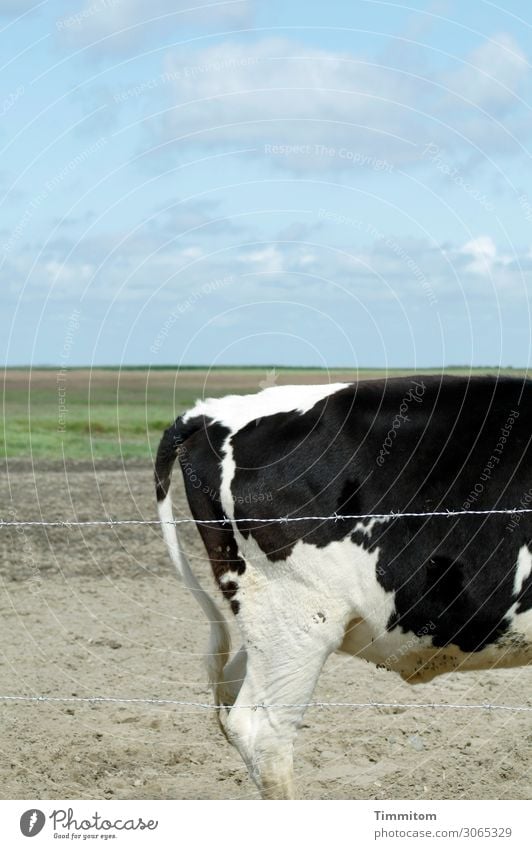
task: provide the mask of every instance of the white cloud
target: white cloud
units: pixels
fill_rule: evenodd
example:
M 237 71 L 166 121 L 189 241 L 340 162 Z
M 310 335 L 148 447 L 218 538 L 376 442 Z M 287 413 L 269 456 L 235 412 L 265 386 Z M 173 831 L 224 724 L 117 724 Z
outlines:
M 468 242 L 461 248 L 461 252 L 470 258 L 467 269 L 478 274 L 489 274 L 493 269 L 497 254 L 497 249 L 491 237 L 487 236 L 480 236 Z
M 73 47 L 91 46 L 101 53 L 112 53 L 128 51 L 164 33 L 179 32 L 186 26 L 206 27 L 210 30 L 222 26 L 229 28 L 243 24 L 250 20 L 254 0 L 214 0 L 194 3 L 189 0 L 152 0 L 148 3 L 143 0 L 86 0 L 85 4 L 67 13 L 56 21 L 56 27 L 63 41 Z
M 459 94 L 466 100 L 475 105 L 488 110 L 492 114 L 504 114 L 515 102 L 521 86 L 530 73 L 530 68 L 525 55 L 515 40 L 507 34 L 503 33 L 481 44 L 466 57 L 466 63 L 459 69 L 444 76 L 444 82 L 452 92 Z
M 89 281 L 95 271 L 95 267 L 89 263 L 79 262 L 72 264 L 59 262 L 55 259 L 51 259 L 43 262 L 43 284 L 52 285 L 56 285 L 64 292 L 68 292 L 73 287 L 85 286 Z
M 274 245 L 267 245 L 258 249 L 252 249 L 241 254 L 238 259 L 240 263 L 245 265 L 247 269 L 251 269 L 262 274 L 270 274 L 287 270 L 286 257 L 280 249 Z
M 252 45 L 241 43 L 227 43 L 191 53 L 173 53 L 167 57 L 163 74 L 170 84 L 169 109 L 164 118 L 164 134 L 166 138 L 194 133 L 194 143 L 215 144 L 223 143 L 260 145 L 256 152 L 282 165 L 325 169 L 333 165 L 354 166 L 353 156 L 362 154 L 368 157 L 383 156 L 385 151 L 392 158 L 410 158 L 416 154 L 411 125 L 404 133 L 404 111 L 401 104 L 412 102 L 419 87 L 404 75 L 399 79 L 396 73 L 350 56 L 302 46 L 283 39 L 264 39 Z
M 228 42 L 192 52 L 176 51 L 167 56 L 162 76 L 167 84 L 158 91 L 167 108 L 162 118 L 151 102 L 145 107 L 158 113 L 151 126 L 153 140 L 181 139 L 188 135 L 195 146 L 246 145 L 253 148 L 256 155 L 293 170 L 351 169 L 361 167 L 383 172 L 422 159 L 424 146 L 435 142 L 453 154 L 471 152 L 471 145 L 478 145 L 488 153 L 496 149 L 513 154 L 517 150 L 505 128 L 514 126 L 508 119 L 503 127 L 497 124 L 502 112 L 510 118 L 520 114 L 517 95 L 524 83 L 530 80 L 530 69 L 522 51 L 509 36 L 499 35 L 495 43 L 486 41 L 464 59 L 464 66 L 452 73 L 433 70 L 428 64 L 415 75 L 356 56 L 301 45 L 285 39 L 262 39 L 255 43 Z M 531 131 L 516 119 L 514 130 L 521 126 L 523 134 Z
M 285 242 L 275 240 L 243 245 L 235 244 L 217 252 L 198 240 L 196 233 L 166 245 L 166 229 L 158 233 L 147 228 L 132 235 L 117 231 L 86 238 L 72 251 L 75 239 L 66 233 L 61 240 L 45 250 L 28 280 L 26 298 L 40 300 L 48 290 L 53 300 L 77 296 L 87 288 L 88 300 L 106 301 L 117 296 L 119 301 L 145 301 L 153 297 L 162 303 L 185 298 L 211 281 L 232 278 L 230 284 L 214 288 L 200 309 L 218 311 L 245 301 L 265 298 L 301 301 L 327 311 L 342 303 L 363 302 L 369 309 L 397 301 L 408 310 L 430 309 L 450 313 L 460 312 L 463 299 L 473 299 L 490 310 L 502 295 L 517 308 L 525 302 L 532 285 L 532 264 L 528 246 L 512 257 L 500 249 L 489 236 L 480 235 L 462 245 L 437 245 L 424 239 L 408 239 L 381 234 L 358 246 L 338 247 L 319 244 L 313 240 Z M 14 296 L 20 291 L 35 259 L 35 247 L 28 244 L 9 257 L 2 272 L 3 287 Z

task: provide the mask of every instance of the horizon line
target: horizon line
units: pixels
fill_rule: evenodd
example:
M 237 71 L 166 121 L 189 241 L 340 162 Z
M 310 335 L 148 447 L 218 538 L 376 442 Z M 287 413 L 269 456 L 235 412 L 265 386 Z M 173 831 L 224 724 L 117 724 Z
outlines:
M 469 370 L 512 370 L 527 371 L 530 366 L 522 365 L 502 365 L 487 364 L 475 365 L 455 363 L 446 365 L 404 366 L 381 366 L 377 365 L 363 366 L 344 365 L 324 366 L 296 365 L 282 365 L 271 363 L 244 365 L 225 364 L 213 366 L 206 364 L 160 364 L 156 365 L 144 364 L 89 364 L 69 365 L 49 363 L 37 364 L 39 365 L 28 364 L 4 365 L 3 370 L 52 370 L 65 371 L 88 370 L 141 370 L 146 371 L 175 370 L 179 371 L 194 370 L 210 371 L 233 370 L 275 370 L 322 371 L 326 372 L 335 371 L 403 371 L 407 369 L 413 371 L 438 371 L 454 369 Z

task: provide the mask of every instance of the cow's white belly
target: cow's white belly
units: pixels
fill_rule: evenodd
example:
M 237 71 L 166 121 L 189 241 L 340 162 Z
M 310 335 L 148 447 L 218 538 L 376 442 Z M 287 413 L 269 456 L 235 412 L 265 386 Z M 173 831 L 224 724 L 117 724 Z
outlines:
M 269 616 L 278 611 L 277 633 L 280 639 L 292 640 L 298 631 L 304 636 L 328 623 L 327 636 L 334 644 L 331 649 L 351 654 L 396 672 L 411 683 L 425 682 L 444 672 L 527 665 L 532 662 L 532 611 L 521 614 L 510 611 L 511 629 L 500 641 L 478 652 L 466 653 L 452 645 L 441 648 L 432 646 L 432 635 L 437 625 L 428 620 L 421 635 L 402 631 L 400 626 L 388 631 L 387 626 L 395 609 L 395 593 L 386 591 L 377 579 L 378 548 L 371 553 L 347 538 L 320 548 L 299 539 L 288 559 L 271 562 L 250 535 L 246 540 L 235 528 L 240 554 L 246 562 L 246 571 L 238 580 L 239 589 L 235 597 L 240 603 L 242 622 L 245 630 L 246 609 L 253 612 L 253 631 L 261 630 L 256 614 L 261 608 L 260 598 L 269 600 L 266 608 Z
M 463 652 L 456 645 L 449 645 L 441 648 L 432 646 L 430 637 L 426 636 L 419 637 L 411 632 L 401 633 L 395 651 L 385 655 L 373 644 L 368 652 L 367 647 L 372 636 L 365 631 L 365 623 L 360 619 L 360 630 L 355 622 L 350 624 L 346 630 L 345 638 L 338 650 L 373 662 L 399 674 L 406 681 L 412 684 L 428 682 L 438 675 L 453 671 L 469 671 L 493 668 L 505 668 L 522 666 L 532 663 L 532 618 L 529 613 L 522 615 L 528 618 L 528 623 L 516 620 L 513 628 L 498 642 L 478 652 L 470 653 Z

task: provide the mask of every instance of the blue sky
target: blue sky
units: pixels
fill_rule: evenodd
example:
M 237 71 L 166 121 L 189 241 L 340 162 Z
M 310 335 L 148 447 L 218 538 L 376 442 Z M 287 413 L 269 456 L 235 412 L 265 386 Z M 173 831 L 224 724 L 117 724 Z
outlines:
M 530 292 L 532 281 L 532 75 L 530 61 L 532 11 L 526 2 L 374 2 L 289 2 L 250 0 L 203 3 L 186 0 L 43 0 L 0 0 L 0 269 L 2 340 L 7 364 L 259 364 L 418 367 L 457 364 L 526 366 L 531 360 Z

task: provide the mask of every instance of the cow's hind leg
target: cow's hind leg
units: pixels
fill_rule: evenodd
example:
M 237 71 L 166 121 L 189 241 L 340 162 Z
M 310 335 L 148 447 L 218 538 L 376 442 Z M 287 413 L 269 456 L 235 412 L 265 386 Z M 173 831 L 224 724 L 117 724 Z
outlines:
M 310 701 L 319 673 L 328 654 L 335 649 L 341 638 L 340 632 L 334 636 L 324 627 L 319 635 L 304 631 L 291 634 L 278 629 L 279 621 L 274 621 L 271 628 L 262 629 L 260 638 L 255 632 L 253 640 L 247 643 L 247 666 L 245 678 L 233 706 L 222 719 L 227 737 L 239 751 L 263 798 L 270 799 L 294 799 L 293 772 L 293 744 L 305 710 L 305 705 Z

